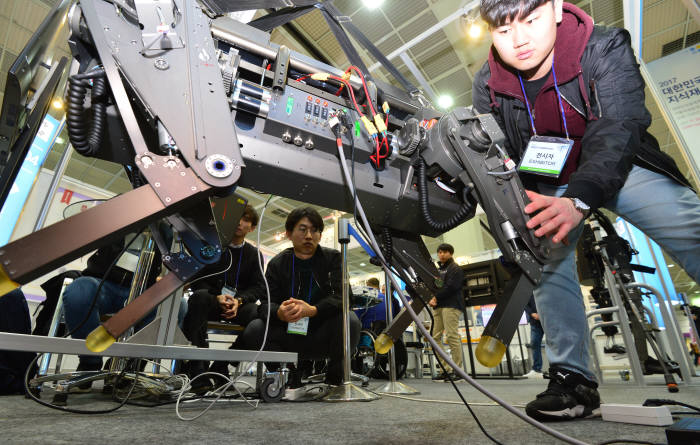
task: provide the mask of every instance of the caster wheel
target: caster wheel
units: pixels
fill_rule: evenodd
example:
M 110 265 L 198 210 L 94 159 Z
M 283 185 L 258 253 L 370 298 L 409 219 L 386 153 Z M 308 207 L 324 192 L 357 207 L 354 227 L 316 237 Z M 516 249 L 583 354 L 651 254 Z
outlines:
M 278 386 L 273 378 L 266 378 L 260 385 L 260 395 L 263 401 L 269 403 L 274 403 L 279 402 L 282 398 L 284 394 L 284 387 Z

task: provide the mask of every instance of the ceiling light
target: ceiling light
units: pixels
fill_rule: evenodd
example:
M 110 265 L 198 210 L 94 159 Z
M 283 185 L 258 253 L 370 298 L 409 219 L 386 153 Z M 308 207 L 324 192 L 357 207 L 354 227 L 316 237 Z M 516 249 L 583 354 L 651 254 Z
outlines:
M 482 36 L 483 32 L 483 27 L 479 23 L 475 21 L 470 24 L 467 30 L 467 33 L 468 37 L 474 40 L 478 39 Z
M 667 267 L 670 268 L 675 266 L 672 264 L 668 264 Z
M 281 241 L 282 239 L 282 234 L 280 233 L 278 233 L 274 235 L 275 240 L 277 241 Z
M 366 8 L 371 10 L 379 8 L 384 2 L 384 0 L 363 0 L 363 4 L 364 4 Z
M 64 108 L 64 104 L 62 99 L 60 98 L 55 98 L 52 102 L 52 104 L 53 108 L 58 109 L 62 109 Z
M 447 95 L 443 95 L 438 98 L 438 106 L 442 109 L 448 109 L 453 106 L 454 102 L 453 98 L 451 96 Z
M 58 144 L 62 144 L 65 140 L 61 137 L 57 137 L 55 140 L 55 143 Z
M 360 266 L 366 266 L 366 263 L 362 262 L 361 264 L 360 262 Z
M 480 9 L 478 6 L 463 14 L 460 18 L 459 23 L 462 33 L 467 35 L 471 40 L 476 41 L 480 39 L 484 34 L 484 23 L 480 19 Z

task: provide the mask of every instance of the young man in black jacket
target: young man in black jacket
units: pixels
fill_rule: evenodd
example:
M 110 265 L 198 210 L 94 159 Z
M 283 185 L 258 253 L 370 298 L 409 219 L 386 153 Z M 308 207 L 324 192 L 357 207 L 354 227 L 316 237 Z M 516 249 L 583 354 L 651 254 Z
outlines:
M 464 298 L 462 292 L 464 277 L 464 272 L 453 260 L 454 249 L 452 245 L 445 243 L 438 245 L 437 251 L 439 269 L 444 285 L 428 303 L 433 308 L 434 316 L 434 323 L 432 329 L 433 337 L 438 344 L 442 344 L 443 332 L 446 337 L 450 349 L 450 354 L 452 359 L 458 367 L 462 366 L 462 349 L 461 337 L 459 333 L 459 321 L 464 309 Z M 453 381 L 461 379 L 445 361 L 440 358 L 439 359 L 446 371 L 433 378 L 434 381 L 440 381 L 449 382 L 448 373 Z
M 493 43 L 489 59 L 475 77 L 473 88 L 474 107 L 479 112 L 493 114 L 507 137 L 506 150 L 516 164 L 531 201 L 524 210 L 530 214 L 539 211 L 528 223 L 537 236 L 552 236 L 552 242 L 565 244 L 552 251 L 553 262 L 545 266 L 541 283 L 534 293 L 548 340 L 547 352 L 550 365 L 550 387 L 527 406 L 526 412 L 540 420 L 585 417 L 596 413 L 600 402 L 594 375 L 589 366 L 587 324 L 574 262 L 574 247 L 582 229 L 582 222 L 592 209 L 606 207 L 628 220 L 655 240 L 697 281 L 700 275 L 700 201 L 670 157 L 660 151 L 658 143 L 647 131 L 651 119 L 644 102 L 644 82 L 640 74 L 627 31 L 593 25 L 592 19 L 577 7 L 559 0 L 481 0 L 481 16 L 489 25 Z M 543 158 L 549 163 L 546 167 L 541 164 Z
M 191 288 L 194 292 L 188 302 L 188 311 L 184 320 L 183 333 L 194 346 L 208 348 L 207 329 L 207 321 L 224 321 L 245 326 L 258 317 L 258 308 L 257 301 L 267 298 L 260 264 L 261 258 L 258 249 L 245 241 L 245 236 L 255 230 L 258 222 L 258 214 L 252 206 L 247 205 L 234 233 L 233 238 L 222 254 L 221 259 L 217 264 L 208 266 L 201 275 L 207 278 L 193 282 Z M 255 349 L 259 346 L 257 341 L 249 341 L 250 331 L 245 331 L 238 335 L 235 342 L 231 345 L 231 349 Z M 190 361 L 188 372 L 193 377 L 206 370 L 206 363 L 198 361 Z M 228 375 L 228 362 L 214 362 L 210 370 Z
M 288 216 L 285 224 L 286 234 L 294 246 L 281 252 L 269 262 L 266 273 L 271 299 L 270 305 L 264 300 L 259 312 L 263 318 L 270 316 L 269 330 L 265 350 L 276 351 L 298 352 L 300 360 L 330 357 L 326 378 L 327 383 L 337 385 L 342 383 L 343 372 L 342 293 L 341 256 L 338 251 L 319 246 L 324 222 L 316 210 L 306 207 L 293 210 Z M 351 348 L 358 344 L 361 323 L 354 313 L 350 312 L 350 326 Z M 261 338 L 264 328 L 264 320 L 256 320 L 253 324 L 257 325 Z

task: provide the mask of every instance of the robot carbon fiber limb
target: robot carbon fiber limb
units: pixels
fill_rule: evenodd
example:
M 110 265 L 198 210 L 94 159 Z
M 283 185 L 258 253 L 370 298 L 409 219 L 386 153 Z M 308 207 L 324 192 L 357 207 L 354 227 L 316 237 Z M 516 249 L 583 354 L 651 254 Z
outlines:
M 107 0 L 75 3 L 68 14 L 72 60 L 68 120 L 73 145 L 85 154 L 124 164 L 135 189 L 99 206 L 13 242 L 0 249 L 5 288 L 23 284 L 134 228 L 168 216 L 185 241 L 186 253 L 173 254 L 159 243 L 169 274 L 91 334 L 86 343 L 92 351 L 104 351 L 122 333 L 206 265 L 217 261 L 221 251 L 224 217 L 215 209 L 243 204 L 232 191 L 241 186 L 348 212 L 352 211 L 354 199 L 339 165 L 335 136 L 327 124 L 334 116 L 346 124 L 341 139 L 354 166 L 354 186 L 374 232 L 388 236 L 385 256 L 406 283 L 415 311 L 439 289 L 438 274 L 419 235 L 435 236 L 474 216 L 477 202 L 485 210 L 494 237 L 513 272 L 504 300 L 499 303 L 482 337 L 476 356 L 489 367 L 498 363 L 513 334 L 527 299 L 538 282 L 549 251 L 525 225 L 526 194 L 502 147 L 504 137 L 493 118 L 461 107 L 443 116 L 421 105 L 414 97 L 394 87 L 353 76 L 269 42 L 269 34 L 222 16 L 211 19 L 211 12 L 193 0 L 151 2 Z M 390 110 L 388 132 L 374 136 L 359 125 L 361 109 L 352 94 L 345 100 L 333 78 L 344 79 L 345 94 L 351 91 L 369 108 L 385 102 Z M 405 308 L 383 334 L 383 345 L 390 345 L 411 321 Z M 22 255 L 38 246 L 44 247 L 42 258 Z M 387 148 L 380 157 L 380 137 Z M 82 104 L 90 88 L 89 104 Z

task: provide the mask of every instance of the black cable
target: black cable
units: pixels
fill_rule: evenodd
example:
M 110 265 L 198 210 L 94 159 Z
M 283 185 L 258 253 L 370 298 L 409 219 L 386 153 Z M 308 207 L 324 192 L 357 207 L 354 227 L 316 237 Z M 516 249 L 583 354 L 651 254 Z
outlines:
M 462 191 L 462 203 L 456 213 L 444 221 L 438 221 L 434 219 L 430 213 L 426 169 L 426 162 L 421 158 L 417 160 L 418 178 L 419 205 L 423 218 L 430 227 L 438 231 L 444 232 L 456 227 L 464 221 L 474 209 L 474 205 L 470 202 L 469 195 L 473 187 L 473 184 L 465 185 Z
M 381 238 L 382 242 L 382 246 L 381 246 L 384 251 L 384 255 L 387 262 L 391 262 L 393 251 L 393 245 L 391 233 L 389 227 L 382 227 Z
M 63 209 L 62 214 L 63 219 L 67 219 L 66 213 L 67 209 L 75 205 L 84 203 L 89 202 L 104 202 L 108 200 L 106 199 L 84 199 L 86 200 L 77 201 L 72 203 L 68 205 Z
M 36 356 L 27 368 L 24 377 L 24 387 L 27 395 L 36 402 L 44 406 L 61 411 L 79 414 L 104 414 L 113 412 L 124 406 L 127 402 L 138 382 L 138 373 L 136 373 L 134 380 L 126 397 L 116 406 L 112 408 L 103 410 L 82 410 L 58 406 L 41 400 L 29 389 L 29 377 L 30 371 L 35 365 L 39 358 L 43 354 L 37 354 Z M 117 387 L 117 386 L 128 369 L 126 367 L 119 375 L 114 383 L 113 398 Z M 135 369 L 139 369 L 135 366 L 137 366 L 141 360 L 134 362 Z
M 669 399 L 646 399 L 642 406 L 652 406 L 673 405 L 682 406 L 691 409 L 695 411 L 700 412 L 700 408 L 692 405 L 677 401 Z
M 464 404 L 467 408 L 477 424 L 483 434 L 493 442 L 499 445 L 504 445 L 489 434 L 483 425 L 482 425 L 477 416 L 463 396 L 461 392 L 451 377 L 447 372 L 442 362 L 438 359 L 437 361 L 443 373 L 448 379 Z M 434 317 L 430 309 L 427 304 L 423 299 L 424 298 L 419 298 L 424 307 L 431 319 L 430 335 L 433 336 Z
M 70 331 L 63 335 L 63 338 L 66 338 L 70 336 L 79 329 L 87 322 L 90 317 L 92 310 L 95 308 L 98 297 L 102 287 L 107 277 L 120 258 L 126 251 L 130 246 L 136 238 L 138 238 L 143 231 L 145 227 L 142 227 L 134 236 L 125 246 L 121 251 L 114 259 L 106 271 L 99 283 L 95 293 L 92 300 L 91 304 L 85 316 L 81 322 L 74 328 L 70 330 Z
M 101 147 L 106 123 L 106 115 L 107 89 L 105 77 L 105 72 L 103 68 L 98 68 L 82 74 L 77 74 L 69 77 L 68 82 L 66 122 L 68 127 L 69 140 L 75 149 L 81 154 L 87 156 L 95 156 Z M 88 80 L 92 80 L 91 107 L 93 113 L 92 122 L 87 122 L 84 116 L 84 102 L 87 92 Z
M 631 439 L 614 439 L 607 441 L 598 443 L 595 445 L 605 445 L 621 443 L 635 444 L 650 445 L 666 445 L 662 443 L 657 443 L 646 441 L 637 440 Z

